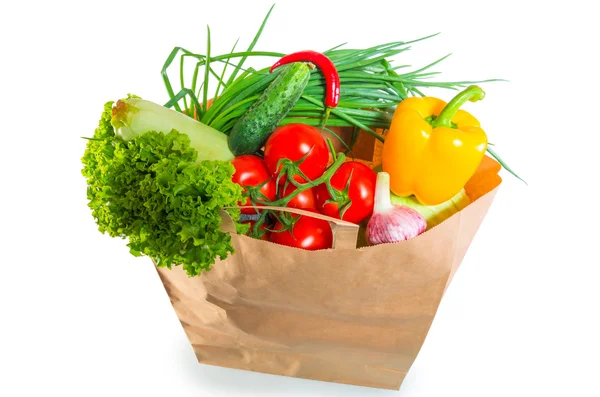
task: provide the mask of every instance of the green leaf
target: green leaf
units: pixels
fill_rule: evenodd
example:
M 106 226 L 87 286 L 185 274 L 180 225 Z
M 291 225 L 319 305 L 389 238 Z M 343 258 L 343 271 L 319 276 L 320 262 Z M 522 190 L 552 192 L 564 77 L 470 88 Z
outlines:
M 271 13 L 275 5 L 274 3 L 269 10 L 262 23 L 253 40 L 249 46 L 247 50 L 248 52 L 252 51 L 257 42 L 261 35 Z M 228 85 L 234 80 L 237 73 L 247 58 L 247 56 L 243 56 L 240 62 L 231 75 L 228 81 Z
M 126 142 L 117 136 L 111 123 L 112 102 L 108 102 L 92 140 L 88 140 L 82 161 L 83 165 L 82 173 L 87 181 L 88 204 L 101 232 L 114 237 L 126 238 L 132 255 L 145 255 L 153 258 L 158 266 L 181 265 L 188 275 L 195 276 L 211 268 L 217 258 L 223 259 L 233 252 L 230 235 L 221 231 L 221 208 L 235 206 L 242 198 L 242 188 L 232 182 L 233 166 L 229 161 L 203 161 L 195 163 L 199 153 L 190 146 L 190 137 L 173 130 L 166 134 L 150 130 Z M 239 219 L 239 210 L 230 210 L 234 220 Z
M 207 24 L 207 49 L 205 69 L 204 79 L 203 102 L 202 106 L 203 108 L 203 112 L 206 112 L 208 109 L 208 84 L 210 68 L 211 43 L 210 33 L 210 29 Z
M 491 154 L 500 164 L 503 168 L 504 168 L 510 173 L 517 178 L 527 185 L 528 185 L 527 182 L 520 177 L 506 164 L 492 148 L 488 145 L 487 148 L 487 152 Z

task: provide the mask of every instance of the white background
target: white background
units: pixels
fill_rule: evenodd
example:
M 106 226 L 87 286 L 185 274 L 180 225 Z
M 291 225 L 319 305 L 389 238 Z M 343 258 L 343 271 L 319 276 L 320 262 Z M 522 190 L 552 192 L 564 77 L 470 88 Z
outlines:
M 12 1 L 0 5 L 0 232 L 0 395 L 5 396 L 318 396 L 598 396 L 599 345 L 598 306 L 600 302 L 598 178 L 599 111 L 598 21 L 589 1 L 516 1 L 375 1 L 356 3 L 325 1 L 279 1 L 256 49 L 289 52 L 304 49 L 324 50 L 345 41 L 354 48 L 442 33 L 416 46 L 396 62 L 421 66 L 450 52 L 454 54 L 435 69 L 443 73 L 437 80 L 503 78 L 510 82 L 485 84 L 486 100 L 465 106 L 479 118 L 499 154 L 530 183 L 526 186 L 502 170 L 504 183 L 441 305 L 425 344 L 399 392 L 272 376 L 199 365 L 149 259 L 131 257 L 123 241 L 99 234 L 88 209 L 80 160 L 86 142 L 79 137 L 92 135 L 104 102 L 132 93 L 163 104 L 168 99 L 158 71 L 171 49 L 179 45 L 198 52 L 204 51 L 207 23 L 211 26 L 214 52 L 224 53 L 239 36 L 241 49 L 248 45 L 272 1 L 227 2 L 185 1 Z

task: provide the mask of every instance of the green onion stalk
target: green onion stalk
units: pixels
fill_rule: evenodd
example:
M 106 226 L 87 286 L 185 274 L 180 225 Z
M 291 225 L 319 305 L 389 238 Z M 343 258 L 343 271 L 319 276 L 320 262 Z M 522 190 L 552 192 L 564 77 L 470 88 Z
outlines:
M 309 82 L 302 95 L 295 105 L 281 121 L 280 125 L 299 123 L 320 127 L 341 141 L 349 153 L 361 129 L 383 143 L 384 137 L 376 129 L 385 130 L 389 128 L 393 113 L 398 103 L 410 96 L 425 96 L 423 90 L 434 88 L 458 90 L 470 85 L 502 80 L 496 79 L 469 81 L 437 82 L 429 79 L 440 73 L 430 70 L 449 56 L 445 56 L 417 70 L 407 71 L 408 65 L 393 66 L 393 58 L 411 49 L 411 45 L 435 36 L 435 34 L 410 41 L 395 41 L 363 49 L 348 49 L 342 44 L 322 52 L 335 64 L 340 80 L 340 103 L 327 114 L 324 102 L 326 90 L 325 79 L 318 70 L 312 70 Z M 164 105 L 186 114 L 211 127 L 228 135 L 238 118 L 246 112 L 275 78 L 280 70 L 269 73 L 269 67 L 258 69 L 244 66 L 249 59 L 258 60 L 281 58 L 286 53 L 254 50 L 272 11 L 271 7 L 246 51 L 236 51 L 237 41 L 229 53 L 217 55 L 212 54 L 210 28 L 207 27 L 207 40 L 205 54 L 196 53 L 176 46 L 167 57 L 161 72 L 170 100 Z M 326 127 L 353 127 L 351 143 L 346 142 L 332 130 Z M 175 91 L 168 72 L 175 65 L 179 58 L 179 91 Z M 191 77 L 186 73 L 185 62 L 191 59 L 195 64 Z M 493 150 L 487 151 L 510 172 L 514 174 Z M 210 88 L 210 79 L 216 80 L 216 88 Z M 209 107 L 209 99 L 213 100 Z

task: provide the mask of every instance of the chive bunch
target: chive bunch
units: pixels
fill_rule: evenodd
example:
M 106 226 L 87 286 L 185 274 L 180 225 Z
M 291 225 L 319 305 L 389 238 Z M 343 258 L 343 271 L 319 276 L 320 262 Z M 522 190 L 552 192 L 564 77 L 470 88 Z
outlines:
M 408 65 L 392 66 L 392 58 L 411 49 L 411 45 L 436 35 L 431 35 L 411 41 L 397 41 L 362 49 L 349 49 L 343 44 L 322 52 L 335 64 L 340 78 L 340 101 L 338 106 L 332 109 L 329 116 L 325 119 L 325 80 L 318 70 L 313 70 L 308 84 L 300 99 L 279 125 L 302 122 L 301 123 L 321 127 L 340 139 L 349 151 L 362 129 L 383 142 L 383 137 L 375 129 L 388 129 L 397 103 L 410 96 L 424 96 L 423 88 L 440 88 L 457 90 L 472 84 L 478 84 L 500 80 L 437 82 L 428 79 L 440 73 L 431 71 L 432 67 L 446 59 L 447 55 L 419 69 L 401 73 Z M 229 53 L 218 55 L 211 54 L 211 43 L 210 28 L 207 27 L 207 42 L 205 54 L 194 53 L 181 47 L 175 47 L 169 55 L 162 69 L 162 76 L 170 99 L 164 106 L 174 108 L 226 134 L 230 132 L 237 119 L 246 112 L 278 74 L 279 70 L 269 73 L 269 67 L 258 69 L 244 66 L 249 59 L 282 58 L 285 53 L 254 50 L 273 8 L 272 6 L 246 51 L 236 52 L 237 41 Z M 348 144 L 326 126 L 353 127 L 352 141 Z M 179 91 L 175 91 L 167 73 L 179 56 Z M 186 80 L 185 61 L 190 58 L 196 63 L 192 76 Z M 488 151 L 505 169 L 515 174 L 489 146 Z M 216 88 L 211 90 L 209 84 L 211 77 L 217 80 Z M 209 109 L 208 102 L 211 98 L 215 99 Z

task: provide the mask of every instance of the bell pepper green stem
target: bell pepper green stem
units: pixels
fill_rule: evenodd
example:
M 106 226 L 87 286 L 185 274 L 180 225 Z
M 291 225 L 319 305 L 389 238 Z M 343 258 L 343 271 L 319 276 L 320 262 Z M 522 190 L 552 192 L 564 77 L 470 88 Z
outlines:
M 452 124 L 451 120 L 461 106 L 467 101 L 475 102 L 481 100 L 485 97 L 485 93 L 479 86 L 471 85 L 454 97 L 444 108 L 437 118 L 432 123 L 433 128 L 442 127 L 452 128 Z

